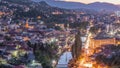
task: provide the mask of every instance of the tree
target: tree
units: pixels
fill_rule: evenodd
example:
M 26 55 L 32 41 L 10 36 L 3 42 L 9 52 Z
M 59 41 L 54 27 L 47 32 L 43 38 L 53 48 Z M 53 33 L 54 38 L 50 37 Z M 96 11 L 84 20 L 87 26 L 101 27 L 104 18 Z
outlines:
M 72 44 L 72 54 L 73 58 L 79 59 L 78 58 L 80 57 L 82 48 L 82 42 L 80 36 L 81 38 L 80 33 L 79 31 L 77 35 L 76 33 L 75 40 L 75 42 L 73 46 Z
M 5 36 L 5 40 L 7 41 L 11 41 L 12 40 L 10 36 Z
M 55 26 L 55 29 L 57 30 L 61 30 L 63 29 L 59 26 Z
M 3 41 L 1 44 L 0 42 L 0 46 L 4 46 Z
M 12 66 L 3 64 L 0 64 L 0 68 L 14 68 Z
M 79 28 L 80 29 L 86 30 L 87 26 L 88 26 L 89 22 L 81 22 Z
M 40 64 L 41 62 L 42 67 L 45 68 L 55 68 L 61 55 L 62 55 L 64 51 L 65 50 L 59 48 L 59 46 L 54 43 L 44 43 L 40 42 L 42 43 L 37 43 L 33 44 L 29 42 L 28 41 L 28 46 L 32 47 L 33 48 L 33 52 L 35 56 L 35 58 Z M 62 52 L 60 51 L 62 50 Z
M 89 31 L 93 34 L 97 34 L 99 29 L 99 28 L 94 26 L 92 27 L 91 27 Z
M 27 53 L 21 56 L 18 52 L 18 57 L 13 57 L 10 59 L 8 61 L 9 64 L 16 66 L 23 64 L 28 64 L 29 63 L 28 58 L 28 54 Z

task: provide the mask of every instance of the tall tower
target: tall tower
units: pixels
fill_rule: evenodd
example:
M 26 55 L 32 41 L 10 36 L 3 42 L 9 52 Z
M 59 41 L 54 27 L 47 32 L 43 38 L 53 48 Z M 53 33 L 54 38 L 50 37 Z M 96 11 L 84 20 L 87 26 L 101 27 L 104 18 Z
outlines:
M 70 28 L 69 24 L 67 24 L 67 28 L 65 29 L 69 30 L 69 26 Z
M 26 21 L 25 28 L 29 28 L 28 18 Z

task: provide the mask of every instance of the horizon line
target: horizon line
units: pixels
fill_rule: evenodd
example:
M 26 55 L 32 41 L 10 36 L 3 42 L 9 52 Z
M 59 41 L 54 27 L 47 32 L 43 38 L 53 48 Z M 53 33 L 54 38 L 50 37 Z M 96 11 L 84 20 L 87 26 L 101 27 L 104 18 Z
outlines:
M 77 1 L 79 2 L 75 1 L 68 1 L 60 0 L 58 1 L 69 2 L 73 2 L 78 3 L 89 4 L 98 2 L 99 3 L 107 3 L 115 5 L 120 5 L 120 4 L 116 3 L 107 2 L 99 1 L 92 2 L 88 3 L 82 2 Z M 59 0 L 54 0 L 57 1 Z

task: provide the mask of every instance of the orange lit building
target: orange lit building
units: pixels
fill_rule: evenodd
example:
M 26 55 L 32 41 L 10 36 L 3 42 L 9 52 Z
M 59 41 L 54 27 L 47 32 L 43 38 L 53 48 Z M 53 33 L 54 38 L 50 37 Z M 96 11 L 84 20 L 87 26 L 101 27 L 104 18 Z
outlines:
M 109 38 L 101 39 L 97 39 L 91 38 L 90 43 L 89 43 L 91 47 L 89 48 L 93 48 L 93 49 L 98 47 L 102 47 L 100 46 L 108 44 L 112 44 L 116 45 L 117 44 L 117 40 L 114 38 Z
M 28 20 L 27 19 L 25 26 L 27 28 L 29 28 Z
M 0 16 L 6 13 L 0 11 Z
M 96 37 L 92 38 L 90 38 L 89 45 L 91 49 L 96 49 L 94 48 L 102 47 L 102 45 L 109 45 L 110 44 L 115 45 L 119 45 L 120 41 L 120 39 L 118 38 L 109 36 L 106 32 L 100 32 Z
M 120 45 L 120 39 L 113 38 L 109 38 L 99 39 L 91 38 L 90 43 L 89 43 L 91 47 L 89 48 L 94 48 L 92 49 L 99 47 L 103 46 L 101 45 L 111 44 L 116 45 Z
M 29 25 L 28 20 L 28 18 L 26 21 L 25 28 L 28 28 L 26 29 L 31 28 L 31 29 L 35 27 Z
M 100 38 L 102 39 L 91 38 L 89 44 L 90 48 L 89 46 L 90 53 L 88 54 L 91 55 L 95 53 L 97 50 L 98 52 L 100 51 L 95 49 L 101 47 L 104 45 L 108 45 L 106 44 L 110 45 L 108 44 L 116 45 L 120 45 L 120 40 L 115 38 Z

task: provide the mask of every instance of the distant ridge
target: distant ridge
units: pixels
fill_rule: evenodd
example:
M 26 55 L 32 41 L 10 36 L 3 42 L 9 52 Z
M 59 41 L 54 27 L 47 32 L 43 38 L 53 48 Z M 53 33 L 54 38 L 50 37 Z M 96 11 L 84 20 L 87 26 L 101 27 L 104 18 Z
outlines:
M 38 2 L 40 1 L 44 1 L 48 3 L 49 5 L 61 8 L 70 9 L 90 9 L 100 11 L 104 10 L 109 11 L 116 11 L 120 10 L 120 5 L 115 5 L 110 3 L 100 2 L 96 2 L 88 4 L 81 3 L 77 2 L 69 2 L 63 1 L 49 0 L 32 0 Z

